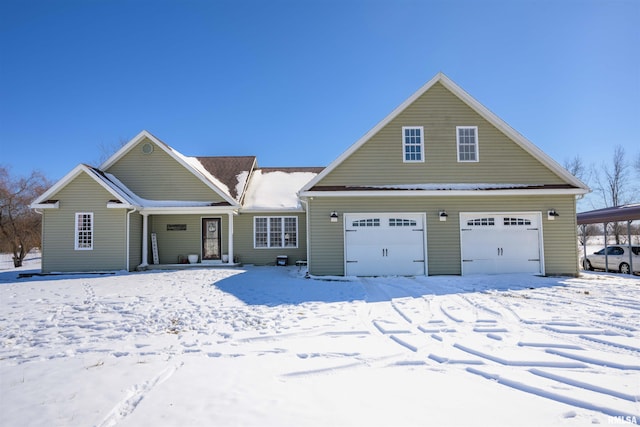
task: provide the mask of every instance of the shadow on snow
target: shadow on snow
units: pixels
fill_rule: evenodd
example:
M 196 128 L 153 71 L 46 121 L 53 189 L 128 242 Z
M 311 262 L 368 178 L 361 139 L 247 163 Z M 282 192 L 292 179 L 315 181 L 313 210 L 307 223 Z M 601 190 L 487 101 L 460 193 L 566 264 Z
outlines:
M 460 276 L 377 277 L 313 277 L 305 280 L 296 269 L 283 267 L 252 267 L 241 270 L 236 274 L 211 284 L 224 292 L 232 295 L 249 305 L 260 305 L 271 306 L 317 302 L 334 303 L 360 300 L 370 303 L 386 301 L 401 298 L 419 298 L 431 295 L 440 295 L 487 291 L 492 290 L 499 291 L 529 289 L 544 287 L 564 286 L 564 281 L 568 277 L 542 277 L 523 274 Z

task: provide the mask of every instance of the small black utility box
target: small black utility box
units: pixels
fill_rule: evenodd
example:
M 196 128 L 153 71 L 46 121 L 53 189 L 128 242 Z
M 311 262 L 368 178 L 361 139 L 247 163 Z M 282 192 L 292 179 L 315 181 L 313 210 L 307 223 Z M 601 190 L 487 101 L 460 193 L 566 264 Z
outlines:
M 281 256 L 277 256 L 276 263 L 277 266 L 287 266 L 288 264 L 288 256 L 284 255 L 279 255 Z

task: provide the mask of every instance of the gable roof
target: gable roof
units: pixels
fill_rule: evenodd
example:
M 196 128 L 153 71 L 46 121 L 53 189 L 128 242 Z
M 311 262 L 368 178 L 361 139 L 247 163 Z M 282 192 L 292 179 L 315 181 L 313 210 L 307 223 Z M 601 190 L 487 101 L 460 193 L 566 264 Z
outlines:
M 197 158 L 185 156 L 163 142 L 147 131 L 143 130 L 115 153 L 100 166 L 100 170 L 105 171 L 123 157 L 140 142 L 146 138 L 152 142 L 185 168 L 228 203 L 233 206 L 239 206 L 238 201 L 232 196 L 230 188 L 208 171 Z
M 408 98 L 331 163 L 319 174 L 302 188 L 301 192 L 309 191 L 318 183 L 355 152 L 420 97 L 437 83 L 442 85 L 486 120 L 507 136 L 523 149 L 572 186 L 584 190 L 584 193 L 588 192 L 589 188 L 550 157 L 496 115 L 481 104 L 459 86 L 446 76 L 440 72 Z
M 199 157 L 194 158 L 212 175 L 224 184 L 229 189 L 229 193 L 236 201 L 240 202 L 248 184 L 248 177 L 256 166 L 256 156 L 219 156 Z
M 124 190 L 111 180 L 101 171 L 93 167 L 84 164 L 80 164 L 56 183 L 44 193 L 32 202 L 31 207 L 38 209 L 52 207 L 57 207 L 51 198 L 76 178 L 82 173 L 85 173 L 114 197 L 116 202 L 122 204 L 123 207 L 130 206 L 137 206 L 135 200 L 127 192 L 128 188 Z

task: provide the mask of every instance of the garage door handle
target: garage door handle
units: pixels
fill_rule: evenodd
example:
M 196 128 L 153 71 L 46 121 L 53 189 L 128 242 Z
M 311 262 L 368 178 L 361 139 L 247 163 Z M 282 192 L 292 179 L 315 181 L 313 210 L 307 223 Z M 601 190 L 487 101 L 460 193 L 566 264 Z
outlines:
M 353 261 L 347 260 L 346 263 L 356 263 L 359 261 Z

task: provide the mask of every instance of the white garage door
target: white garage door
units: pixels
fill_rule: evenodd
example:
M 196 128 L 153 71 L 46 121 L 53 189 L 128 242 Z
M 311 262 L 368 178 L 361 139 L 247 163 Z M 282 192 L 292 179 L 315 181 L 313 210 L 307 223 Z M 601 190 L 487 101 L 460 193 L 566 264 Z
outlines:
M 424 215 L 420 214 L 399 214 L 395 213 L 375 214 L 345 214 L 345 274 L 349 276 L 380 276 L 397 275 L 402 276 L 425 275 L 425 255 L 424 246 L 425 238 Z
M 541 217 L 539 213 L 460 213 L 461 237 L 462 274 L 532 273 L 536 274 L 543 273 L 543 269 L 541 245 Z

